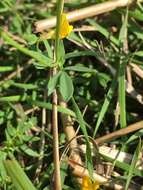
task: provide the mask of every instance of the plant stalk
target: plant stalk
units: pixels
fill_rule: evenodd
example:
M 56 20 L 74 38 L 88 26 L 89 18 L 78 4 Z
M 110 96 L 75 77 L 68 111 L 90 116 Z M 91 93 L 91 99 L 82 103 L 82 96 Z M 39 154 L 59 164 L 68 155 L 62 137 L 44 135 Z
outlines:
M 54 176 L 54 190 L 60 190 L 62 189 L 61 184 L 60 167 L 59 151 L 59 147 L 58 130 L 58 118 L 57 109 L 58 101 L 58 97 L 56 89 L 55 89 L 52 96 L 52 120 L 53 138 L 53 143 L 54 165 L 55 169 Z M 61 15 L 63 10 L 64 0 L 57 0 L 57 17 L 56 28 L 55 45 L 54 59 L 54 63 L 57 63 L 58 61 L 59 53 L 58 55 L 59 45 L 60 38 L 59 38 L 61 23 Z M 53 76 L 57 73 L 57 69 L 56 67 L 52 69 L 52 76 Z

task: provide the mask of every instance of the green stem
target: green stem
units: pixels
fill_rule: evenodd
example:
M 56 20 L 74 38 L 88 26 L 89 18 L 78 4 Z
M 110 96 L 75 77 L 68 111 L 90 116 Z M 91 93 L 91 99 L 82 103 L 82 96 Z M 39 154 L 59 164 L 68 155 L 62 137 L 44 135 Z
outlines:
M 64 1 L 65 0 L 57 0 L 57 16 L 56 29 L 55 44 L 55 60 L 57 63 L 58 57 L 58 51 L 59 47 L 60 35 L 61 21 L 61 16 L 63 11 Z

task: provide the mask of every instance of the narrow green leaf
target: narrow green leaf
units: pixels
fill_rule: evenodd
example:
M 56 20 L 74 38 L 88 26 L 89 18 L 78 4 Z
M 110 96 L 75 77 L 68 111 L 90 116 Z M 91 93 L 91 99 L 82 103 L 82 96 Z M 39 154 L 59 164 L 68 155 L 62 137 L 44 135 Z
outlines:
M 111 42 L 118 46 L 119 44 L 118 38 L 117 40 L 111 33 L 109 33 L 107 29 L 100 25 L 96 22 L 94 21 L 96 20 L 88 19 L 86 20 L 93 26 L 95 26 L 96 30 L 97 30 L 104 36 L 108 39 L 110 39 Z
M 33 185 L 32 183 L 27 176 L 19 164 L 15 159 L 11 159 L 13 160 L 6 160 L 4 161 L 4 165 L 8 174 L 11 178 L 15 186 L 16 188 L 17 186 L 17 190 L 21 189 L 22 190 L 36 190 L 36 189 Z
M 7 176 L 7 174 L 4 166 L 3 161 L 4 160 L 6 159 L 6 155 L 8 155 L 4 152 L 0 151 L 0 178 L 2 178 L 2 180 L 5 180 Z
M 97 75 L 100 85 L 105 88 L 107 87 L 107 83 L 112 79 L 109 77 L 110 76 L 106 74 L 101 72 L 98 72 Z
M 21 88 L 27 90 L 37 89 L 39 87 L 37 85 L 31 84 L 17 83 L 12 81 L 9 83 L 13 86 L 18 87 L 16 88 Z
M 119 38 L 121 49 L 120 61 L 119 64 L 120 64 L 119 71 L 119 79 L 118 77 L 119 83 L 119 90 L 118 88 L 119 98 L 120 114 L 120 122 L 121 128 L 126 127 L 127 123 L 126 125 L 126 89 L 125 78 L 125 74 L 127 59 L 124 55 L 124 49 L 125 43 L 127 39 L 128 16 L 128 7 L 126 13 L 120 32 L 119 37 Z
M 74 109 L 76 114 L 77 120 L 79 123 L 81 129 L 84 135 L 86 142 L 86 156 L 85 154 L 86 158 L 86 162 L 90 177 L 93 178 L 93 165 L 91 152 L 90 143 L 86 127 L 85 122 L 81 113 L 80 108 L 79 110 L 78 106 L 75 101 L 73 97 L 72 100 L 72 101 Z
M 68 163 L 66 162 L 62 162 L 61 165 L 60 169 L 61 173 L 61 182 L 63 188 L 65 180 L 65 179 L 67 175 Z
M 0 102 L 11 102 L 24 101 L 26 100 L 27 96 L 26 94 L 22 95 L 8 96 L 0 97 Z
M 119 98 L 120 114 L 120 122 L 121 128 L 126 127 L 127 123 L 126 125 L 126 91 L 125 76 L 125 68 L 124 57 L 123 59 L 121 55 L 120 61 L 119 74 L 119 79 L 118 77 L 119 83 L 119 88 L 118 90 Z
M 59 78 L 61 74 L 61 72 L 58 72 L 57 74 L 50 78 L 49 82 L 48 83 L 48 96 L 52 94 L 57 85 L 59 81 Z
M 143 57 L 143 51 L 138 51 L 133 54 L 140 57 Z
M 126 186 L 125 185 L 125 190 L 128 190 L 130 182 L 133 176 L 134 168 L 135 170 L 136 166 L 139 156 L 140 153 L 142 148 L 141 139 L 139 139 L 139 142 L 136 149 L 134 154 L 132 160 L 129 170 L 127 177 Z
M 89 68 L 84 66 L 80 66 L 76 65 L 77 66 L 73 66 L 65 67 L 64 70 L 67 70 L 72 71 L 70 70 L 74 71 L 83 72 L 93 73 L 97 73 L 97 70 Z
M 98 118 L 97 121 L 96 125 L 94 130 L 93 137 L 95 137 L 101 123 L 105 115 L 105 113 L 106 113 L 109 106 L 111 100 L 113 96 L 115 90 L 117 86 L 117 83 L 116 76 L 113 80 L 111 85 L 106 96 L 103 104 Z
M 14 67 L 12 66 L 0 66 L 0 72 L 6 72 L 14 70 Z
M 62 68 L 64 64 L 65 60 L 65 52 L 64 45 L 62 40 L 59 40 L 58 52 L 57 63 L 56 61 L 57 65 L 59 65 L 60 68 Z
M 127 32 L 128 18 L 128 9 L 127 7 L 125 18 L 122 25 L 119 35 L 119 40 L 120 44 L 124 45 L 122 44 L 125 42 L 127 38 Z
M 137 139 L 138 139 L 138 138 L 143 136 L 143 129 L 142 129 L 138 131 L 129 138 L 126 142 L 126 144 L 128 144 Z
M 52 104 L 50 103 L 38 101 L 31 101 L 31 99 L 29 103 L 33 105 L 48 109 L 48 110 L 52 110 Z M 67 108 L 64 108 L 60 106 L 57 106 L 58 112 L 59 112 L 69 115 L 73 117 L 76 117 L 75 113 L 71 110 Z
M 31 149 L 25 144 L 24 143 L 21 147 L 20 145 L 20 149 L 25 153 L 30 156 L 35 157 L 39 157 L 39 154 L 35 151 L 34 151 Z
M 53 53 L 51 48 L 47 40 L 43 40 L 43 42 L 45 46 L 48 56 L 49 57 L 52 59 L 53 57 Z
M 6 43 L 14 47 L 23 53 L 29 56 L 39 62 L 38 64 L 37 62 L 37 67 L 39 64 L 39 68 L 41 65 L 41 69 L 43 67 L 52 67 L 56 65 L 54 63 L 53 65 L 53 60 L 49 58 L 38 52 L 32 50 L 26 49 L 28 48 L 24 47 L 20 44 L 13 40 L 8 34 L 9 33 L 3 32 L 1 32 L 1 35 L 3 39 L 4 39 Z
M 59 83 L 59 90 L 65 102 L 66 100 L 66 102 L 69 101 L 73 94 L 74 89 L 73 86 L 72 80 L 66 72 L 62 72 L 60 76 Z

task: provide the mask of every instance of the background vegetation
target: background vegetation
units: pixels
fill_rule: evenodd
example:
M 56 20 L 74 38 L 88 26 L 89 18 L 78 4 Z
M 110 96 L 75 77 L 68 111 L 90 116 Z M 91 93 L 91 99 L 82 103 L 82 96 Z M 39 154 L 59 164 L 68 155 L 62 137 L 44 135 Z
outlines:
M 62 66 L 60 71 L 53 80 L 49 82 L 50 76 L 50 68 L 53 63 L 53 40 L 49 39 L 48 40 L 42 39 L 39 33 L 35 33 L 35 28 L 34 24 L 36 21 L 56 15 L 56 1 L 51 0 L 4 0 L 0 2 L 0 28 L 1 32 L 0 45 L 0 144 L 0 189 L 9 190 L 18 189 L 33 190 L 31 189 L 47 190 L 52 186 L 54 166 L 53 161 L 53 141 L 51 121 L 51 111 L 52 107 L 50 95 L 56 87 L 62 97 L 68 103 L 68 108 L 58 107 L 59 118 L 58 122 L 59 126 L 59 147 L 60 153 L 64 158 L 61 163 L 61 173 L 62 189 L 81 189 L 68 164 L 66 154 L 62 154 L 66 148 L 67 140 L 62 121 L 60 117 L 61 112 L 72 117 L 72 123 L 77 135 L 84 135 L 85 141 L 79 139 L 80 146 L 84 141 L 88 147 L 89 140 L 88 135 L 94 139 L 126 127 L 131 124 L 142 120 L 143 106 L 143 84 L 143 66 L 142 61 L 143 53 L 142 49 L 143 31 L 142 25 L 143 21 L 143 4 L 135 2 L 128 7 L 120 8 L 96 17 L 89 18 L 73 23 L 74 30 L 60 45 L 60 59 Z M 125 184 L 124 189 L 128 189 L 130 182 L 140 185 L 135 187 L 140 190 L 142 183 L 142 169 L 139 170 L 136 165 L 137 161 L 141 158 L 142 143 L 141 138 L 143 131 L 140 131 L 126 135 L 120 133 L 120 137 L 109 142 L 105 145 L 133 154 L 131 164 L 126 164 L 123 162 L 115 162 L 113 179 L 122 180 Z M 77 0 L 65 1 L 65 12 L 89 6 L 98 3 L 105 2 L 102 0 L 85 0 L 81 1 Z M 83 161 L 91 173 L 96 164 L 91 158 L 90 147 L 87 152 L 81 155 Z M 109 162 L 110 158 L 100 156 L 103 162 Z M 102 183 L 100 189 L 106 189 Z M 100 175 L 104 176 L 105 172 Z

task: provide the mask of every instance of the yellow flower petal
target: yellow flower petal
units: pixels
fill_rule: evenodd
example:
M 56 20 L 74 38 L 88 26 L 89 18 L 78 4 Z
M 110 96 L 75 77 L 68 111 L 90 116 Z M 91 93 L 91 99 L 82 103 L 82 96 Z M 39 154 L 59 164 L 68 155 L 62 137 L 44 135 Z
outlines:
M 96 181 L 93 183 L 93 187 L 92 190 L 98 190 L 100 186 L 99 184 L 100 183 Z
M 81 190 L 98 190 L 100 186 L 99 184 L 100 183 L 96 181 L 92 183 L 91 179 L 87 176 L 84 176 L 82 180 L 82 186 Z
M 84 176 L 82 180 L 82 190 L 92 190 L 92 183 L 91 179 L 87 176 Z
M 73 26 L 68 24 L 70 23 L 68 22 L 66 14 L 62 14 L 61 19 L 61 24 L 60 35 L 60 39 L 62 39 L 68 36 L 73 29 Z
M 73 26 L 68 24 L 70 23 L 68 22 L 66 14 L 62 14 L 61 17 L 61 21 L 60 34 L 59 35 L 60 39 L 62 39 L 68 36 L 73 29 Z M 42 39 L 55 39 L 55 30 L 52 30 L 47 33 L 42 33 L 41 36 Z

